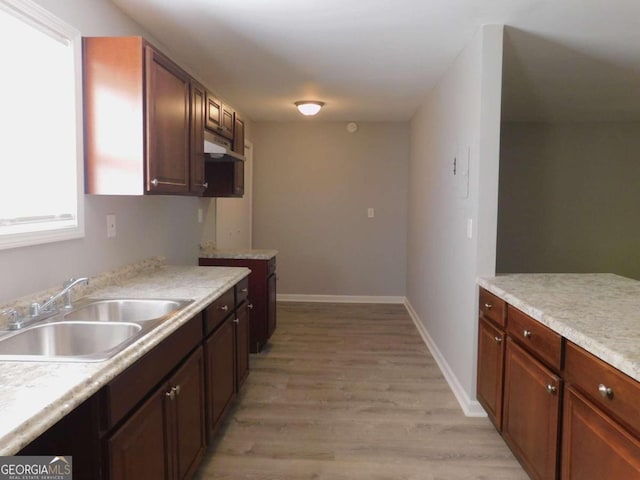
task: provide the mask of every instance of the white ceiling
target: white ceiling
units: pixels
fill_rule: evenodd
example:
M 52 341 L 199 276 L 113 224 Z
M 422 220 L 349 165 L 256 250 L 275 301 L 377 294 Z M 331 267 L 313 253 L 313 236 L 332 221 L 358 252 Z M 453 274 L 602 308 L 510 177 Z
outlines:
M 216 92 L 255 121 L 300 120 L 292 102 L 303 99 L 318 99 L 327 103 L 319 117 L 325 120 L 394 121 L 410 119 L 418 105 L 482 24 L 504 24 L 514 28 L 507 29 L 504 114 L 512 118 L 568 118 L 597 117 L 602 109 L 609 118 L 629 118 L 631 106 L 640 106 L 640 0 L 181 0 L 111 0 L 170 48 Z

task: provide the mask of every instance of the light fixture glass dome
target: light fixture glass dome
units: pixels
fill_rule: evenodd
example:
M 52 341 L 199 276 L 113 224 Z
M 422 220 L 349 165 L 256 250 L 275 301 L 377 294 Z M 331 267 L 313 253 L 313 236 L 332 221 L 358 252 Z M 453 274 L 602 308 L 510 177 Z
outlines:
M 318 101 L 312 101 L 306 100 L 308 101 L 301 101 L 295 102 L 296 106 L 301 113 L 306 116 L 312 116 L 317 114 L 320 110 L 324 104 L 324 102 Z

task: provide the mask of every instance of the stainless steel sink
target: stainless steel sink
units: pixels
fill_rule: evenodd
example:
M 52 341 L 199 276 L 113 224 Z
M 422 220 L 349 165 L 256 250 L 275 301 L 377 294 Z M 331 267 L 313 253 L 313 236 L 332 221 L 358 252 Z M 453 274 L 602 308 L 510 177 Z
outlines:
M 91 362 L 107 360 L 149 332 L 169 318 L 176 312 L 194 301 L 192 300 L 150 299 L 85 299 L 78 302 L 70 312 L 55 314 L 41 321 L 19 330 L 0 332 L 0 360 L 19 361 L 44 361 Z
M 47 323 L 31 326 L 12 335 L 0 339 L 0 358 L 7 360 L 43 360 L 52 359 L 72 361 L 100 361 L 107 358 L 134 340 L 142 330 L 142 326 L 134 323 L 116 322 L 112 323 L 72 322 L 60 321 L 62 322 Z
M 97 300 L 88 300 L 88 304 L 79 306 L 73 311 L 64 315 L 65 320 L 97 321 L 102 322 L 146 322 L 152 320 L 157 320 L 175 312 L 192 301 L 188 300 L 146 299 L 111 299 Z

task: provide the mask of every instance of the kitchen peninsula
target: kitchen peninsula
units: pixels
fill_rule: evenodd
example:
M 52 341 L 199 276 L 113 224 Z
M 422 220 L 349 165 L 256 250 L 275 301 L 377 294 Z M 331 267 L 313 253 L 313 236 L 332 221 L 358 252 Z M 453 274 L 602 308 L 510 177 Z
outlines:
M 640 282 L 611 274 L 509 274 L 480 280 L 477 396 L 492 421 L 531 477 L 549 479 L 640 478 L 640 320 Z

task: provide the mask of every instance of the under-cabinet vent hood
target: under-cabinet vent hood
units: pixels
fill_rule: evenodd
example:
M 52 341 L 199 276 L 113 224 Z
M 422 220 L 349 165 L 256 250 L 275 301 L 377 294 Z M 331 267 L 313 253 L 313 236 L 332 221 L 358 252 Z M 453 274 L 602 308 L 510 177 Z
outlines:
M 233 151 L 230 146 L 220 143 L 216 143 L 205 139 L 204 144 L 205 161 L 245 161 L 245 157 Z

